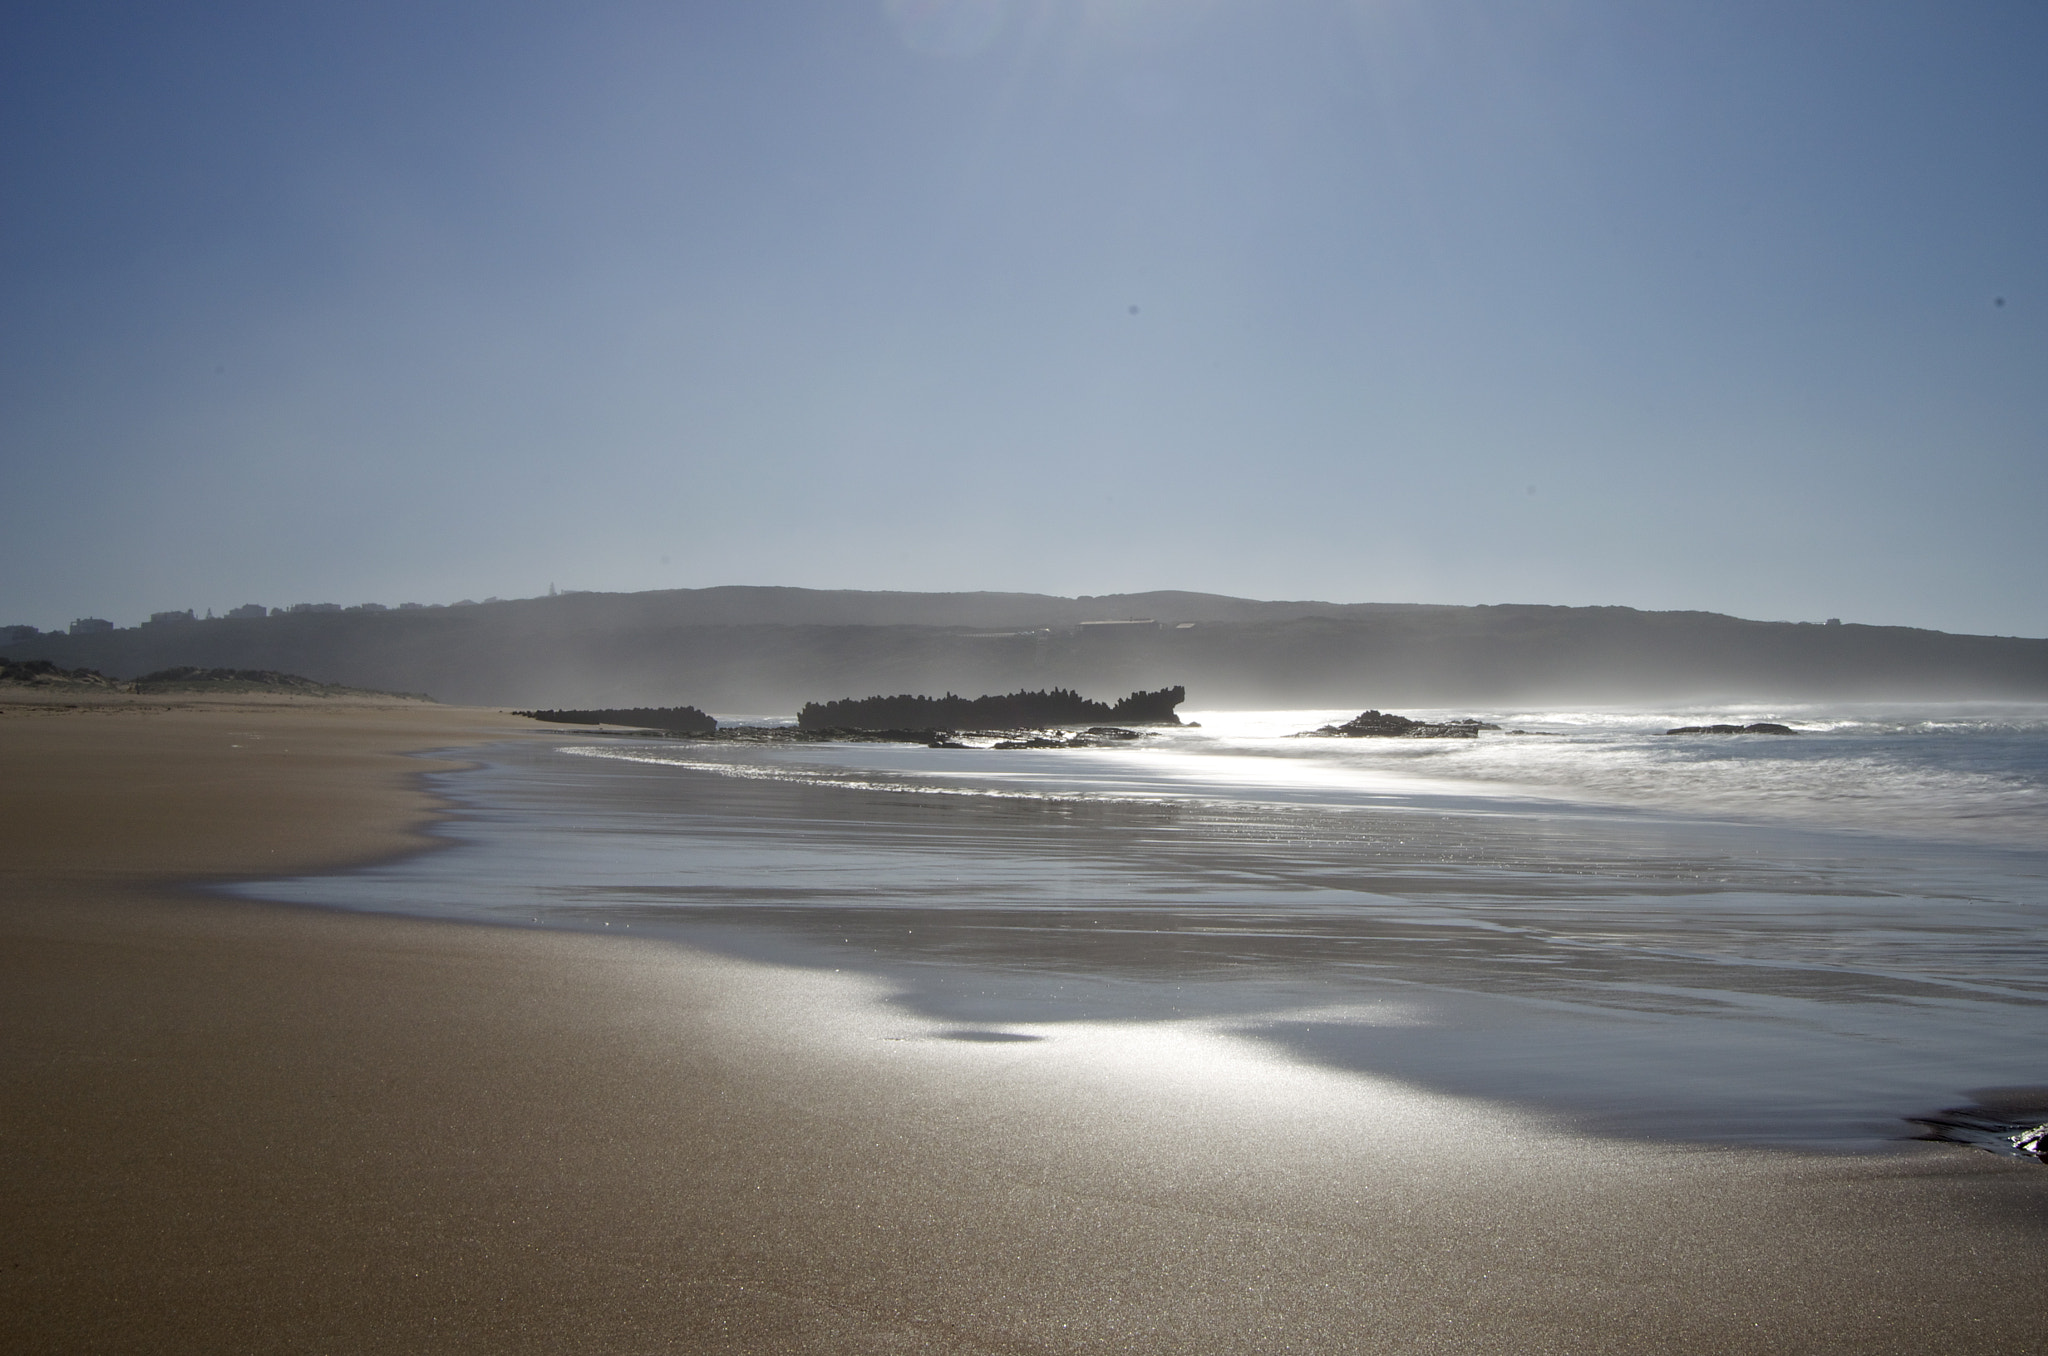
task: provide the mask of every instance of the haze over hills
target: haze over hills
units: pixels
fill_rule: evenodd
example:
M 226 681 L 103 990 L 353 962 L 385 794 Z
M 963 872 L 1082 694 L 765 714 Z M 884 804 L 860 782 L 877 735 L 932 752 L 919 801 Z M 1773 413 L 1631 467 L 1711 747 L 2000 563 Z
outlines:
M 1960 635 L 1898 627 L 1750 621 L 1711 613 L 1530 605 L 1462 606 L 1265 601 L 1174 591 L 1072 598 L 1020 593 L 911 593 L 727 587 L 618 594 L 582 593 L 441 607 L 296 611 L 192 621 L 177 613 L 138 627 L 74 634 L 16 632 L 0 654 L 129 677 L 175 666 L 280 670 L 352 686 L 429 693 L 444 701 L 494 705 L 585 706 L 692 705 L 727 713 L 789 713 L 806 701 L 895 693 L 983 693 L 1067 686 L 1095 696 L 1186 684 L 1189 708 L 1707 700 L 2048 699 L 2048 640 Z

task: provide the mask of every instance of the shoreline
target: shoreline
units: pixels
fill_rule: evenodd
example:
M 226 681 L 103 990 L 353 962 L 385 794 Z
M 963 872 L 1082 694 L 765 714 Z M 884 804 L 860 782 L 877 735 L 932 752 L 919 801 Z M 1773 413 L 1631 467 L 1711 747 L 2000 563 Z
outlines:
M 0 716 L 6 823 L 4 934 L 7 1186 L 0 1346 L 37 1351 L 381 1350 L 496 1351 L 1905 1351 L 1966 1340 L 1977 1351 L 2037 1350 L 2048 1338 L 2024 1258 L 2048 1235 L 2048 1176 L 1980 1152 L 1927 1145 L 1857 1160 L 1720 1150 L 1659 1151 L 1558 1135 L 1469 1103 L 1270 1061 L 1233 1061 L 1165 1030 L 1140 1037 L 1105 1023 L 1058 1044 L 912 1038 L 877 1017 L 872 982 L 723 960 L 658 942 L 240 901 L 188 888 L 202 881 L 342 869 L 433 843 L 419 829 L 442 813 L 404 753 L 544 731 L 491 711 L 319 701 L 147 703 Z
M 476 750 L 473 770 L 431 778 L 466 811 L 435 831 L 453 850 L 351 872 L 229 888 L 252 899 L 670 940 L 711 953 L 780 966 L 864 974 L 887 986 L 889 1007 L 993 1038 L 1015 1023 L 1050 1041 L 1085 1021 L 1211 1025 L 1309 1063 L 1457 1095 L 1601 1139 L 1858 1150 L 1927 1132 L 1917 1120 L 1971 1103 L 1976 1089 L 2039 1083 L 2038 928 L 2018 925 L 2038 874 L 1977 873 L 1973 855 L 1877 845 L 1849 870 L 1840 840 L 1630 824 L 1608 815 L 1387 813 L 1369 808 L 1220 801 L 1237 779 L 1162 778 L 1194 798 L 1149 798 L 1105 768 L 1052 795 L 1034 794 L 1034 777 L 1060 777 L 1067 754 L 1049 754 L 975 795 L 975 779 L 1015 758 L 839 746 L 817 759 L 664 757 L 661 752 L 508 742 Z M 1973 977 L 1938 958 L 1976 955 Z M 1902 928 L 1915 937 L 1914 955 L 1897 955 Z

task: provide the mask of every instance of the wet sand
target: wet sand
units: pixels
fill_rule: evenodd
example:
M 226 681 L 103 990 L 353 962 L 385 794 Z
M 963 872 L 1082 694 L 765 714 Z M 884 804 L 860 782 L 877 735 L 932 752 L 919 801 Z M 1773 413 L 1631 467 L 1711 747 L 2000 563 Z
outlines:
M 1044 1043 L 906 1039 L 869 1004 L 872 980 L 751 965 L 659 943 L 230 902 L 185 883 L 323 869 L 422 846 L 417 826 L 434 811 L 403 752 L 520 735 L 532 726 L 494 713 L 415 705 L 219 701 L 0 711 L 0 796 L 5 796 L 0 975 L 7 1094 L 0 1106 L 0 1348 L 25 1351 L 1840 1352 L 2032 1352 L 2048 1346 L 2036 1261 L 2048 1236 L 2048 1170 L 1944 1145 L 1858 1157 L 1664 1148 L 1566 1136 L 1480 1105 L 1105 1023 Z

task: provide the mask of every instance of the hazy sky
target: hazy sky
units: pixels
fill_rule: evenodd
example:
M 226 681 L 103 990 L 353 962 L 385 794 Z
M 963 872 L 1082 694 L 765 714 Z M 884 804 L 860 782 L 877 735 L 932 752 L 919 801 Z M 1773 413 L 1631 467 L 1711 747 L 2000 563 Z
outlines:
M 2048 4 L 1773 0 L 747 0 L 105 4 L 22 0 L 0 13 L 0 622 L 135 621 L 151 610 L 747 583 L 1099 593 L 1166 587 L 1344 601 L 1613 603 L 2048 636 Z

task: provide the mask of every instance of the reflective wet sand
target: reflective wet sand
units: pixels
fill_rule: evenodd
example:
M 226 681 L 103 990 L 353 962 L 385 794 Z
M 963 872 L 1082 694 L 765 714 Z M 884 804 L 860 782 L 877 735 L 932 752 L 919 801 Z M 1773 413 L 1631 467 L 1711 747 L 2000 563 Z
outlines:
M 586 757 L 539 745 L 485 753 L 482 766 L 438 782 L 467 812 L 441 829 L 449 850 L 345 876 L 247 886 L 257 896 L 508 923 L 648 933 L 763 961 L 873 975 L 894 1012 L 960 1027 L 1059 1029 L 1089 1020 L 1176 1024 L 1318 1064 L 1511 1105 L 1582 1131 L 1670 1140 L 1870 1149 L 1918 1130 L 1906 1119 L 1965 1101 L 1978 1089 L 2048 1082 L 2048 854 L 1502 803 L 1333 805 L 959 793 L 902 774 L 916 758 L 949 769 L 953 756 L 923 749 L 886 754 L 899 773 L 830 767 L 831 749 L 799 750 L 800 760 L 735 752 L 731 776 L 686 749 L 675 763 Z
M 492 718 L 232 712 L 0 719 L 5 831 L 6 1220 L 0 1345 L 40 1351 L 1403 1351 L 1518 1352 L 2038 1350 L 2048 1337 L 2035 1283 L 2048 1173 L 1957 1147 L 1907 1144 L 1880 1156 L 1682 1148 L 1561 1133 L 1537 1120 L 1282 1056 L 1268 1044 L 1167 1021 L 992 1024 L 891 1005 L 889 976 L 746 960 L 654 942 L 224 901 L 150 884 L 167 876 L 310 870 L 402 844 L 424 804 L 393 750 L 475 740 Z M 253 731 L 293 751 L 255 766 L 227 747 Z

